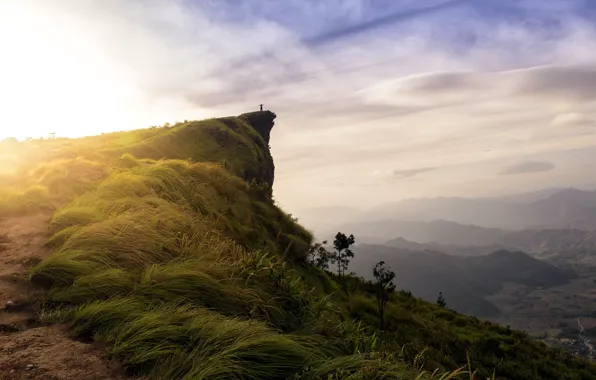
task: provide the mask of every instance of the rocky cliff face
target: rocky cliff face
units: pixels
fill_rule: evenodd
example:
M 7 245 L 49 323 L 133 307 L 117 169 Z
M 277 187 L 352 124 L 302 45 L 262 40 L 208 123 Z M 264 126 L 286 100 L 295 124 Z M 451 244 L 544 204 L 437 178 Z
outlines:
M 274 119 L 276 118 L 276 114 L 270 111 L 264 111 L 260 112 L 256 112 L 246 113 L 239 116 L 241 118 L 245 120 L 262 136 L 266 143 L 269 143 L 270 139 L 270 133 L 274 125 Z
M 256 112 L 246 113 L 239 116 L 239 119 L 247 122 L 262 137 L 264 144 L 258 141 L 254 141 L 261 149 L 263 153 L 263 159 L 257 166 L 250 168 L 249 166 L 243 177 L 250 182 L 253 178 L 258 182 L 267 184 L 271 190 L 274 182 L 274 162 L 269 149 L 270 135 L 272 129 L 274 125 L 274 119 L 276 118 L 276 114 L 270 111 L 263 111 L 261 112 Z

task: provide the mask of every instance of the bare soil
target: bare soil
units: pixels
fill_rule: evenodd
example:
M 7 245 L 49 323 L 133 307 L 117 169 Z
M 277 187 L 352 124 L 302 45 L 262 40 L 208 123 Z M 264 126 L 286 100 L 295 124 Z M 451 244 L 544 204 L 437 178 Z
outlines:
M 18 217 L 0 219 L 0 380 L 34 379 L 39 380 L 71 380 L 75 379 L 102 380 L 124 380 L 123 369 L 106 358 L 103 350 L 98 347 L 72 340 L 69 336 L 66 326 L 43 326 L 37 321 L 42 292 L 33 288 L 27 281 L 27 269 L 37 263 L 49 254 L 49 249 L 44 245 L 48 238 L 48 225 L 50 214 L 37 214 Z

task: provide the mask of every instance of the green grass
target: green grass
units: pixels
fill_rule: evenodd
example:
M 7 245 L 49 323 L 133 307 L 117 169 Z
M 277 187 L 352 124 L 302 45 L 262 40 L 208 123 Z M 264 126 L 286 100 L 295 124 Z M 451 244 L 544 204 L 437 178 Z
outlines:
M 532 341 L 524 334 L 449 311 L 399 291 L 389 300 L 386 332 L 377 331 L 378 319 L 372 286 L 357 278 L 348 278 L 342 286 L 335 276 L 305 265 L 304 258 L 313 236 L 276 205 L 271 196 L 273 162 L 268 149 L 268 132 L 273 114 L 250 114 L 239 117 L 181 123 L 171 127 L 116 133 L 76 140 L 61 139 L 20 143 L 19 176 L 13 176 L 0 193 L 0 209 L 12 205 L 11 215 L 54 209 L 50 225 L 53 254 L 31 269 L 30 281 L 47 289 L 42 321 L 69 324 L 73 335 L 82 339 L 104 343 L 111 357 L 122 362 L 130 373 L 146 375 L 153 379 L 449 379 L 478 379 L 493 378 L 502 379 L 591 379 L 596 372 L 594 366 Z

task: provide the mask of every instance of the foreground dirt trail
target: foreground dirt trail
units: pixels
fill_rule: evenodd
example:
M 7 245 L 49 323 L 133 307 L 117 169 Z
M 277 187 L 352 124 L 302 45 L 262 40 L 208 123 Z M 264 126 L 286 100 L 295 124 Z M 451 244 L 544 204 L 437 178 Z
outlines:
M 35 292 L 26 281 L 27 268 L 38 262 L 50 252 L 43 246 L 48 237 L 47 230 L 49 216 L 45 214 L 37 214 L 37 215 L 18 217 L 6 219 L 0 219 L 0 309 L 0 332 L 8 332 L 25 328 L 34 322 L 35 316 L 33 312 L 36 296 Z
M 27 269 L 48 255 L 49 251 L 44 245 L 48 237 L 47 227 L 50 217 L 47 213 L 0 220 L 0 380 L 34 379 L 55 380 L 78 379 L 101 380 L 124 379 L 120 368 L 103 357 L 102 350 L 94 346 L 71 340 L 64 326 L 39 326 L 38 315 L 40 293 L 32 288 L 26 281 Z

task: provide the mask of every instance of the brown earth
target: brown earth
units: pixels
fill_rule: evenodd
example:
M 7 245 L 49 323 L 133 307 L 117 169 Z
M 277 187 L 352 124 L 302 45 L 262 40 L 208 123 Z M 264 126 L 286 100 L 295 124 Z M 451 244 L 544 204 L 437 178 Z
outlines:
M 71 380 L 75 379 L 96 380 L 115 380 L 124 379 L 123 370 L 105 357 L 104 351 L 97 347 L 70 339 L 66 326 L 43 326 L 38 321 L 41 291 L 35 289 L 26 281 L 27 269 L 49 254 L 49 249 L 44 245 L 48 238 L 48 223 L 51 216 L 45 213 L 11 218 L 0 219 L 0 380 L 34 379 L 39 380 Z

